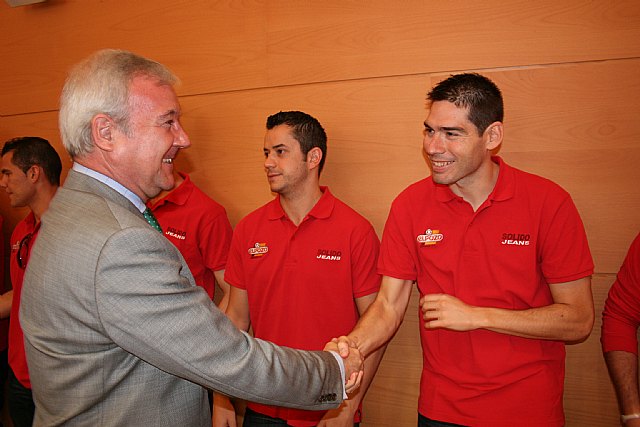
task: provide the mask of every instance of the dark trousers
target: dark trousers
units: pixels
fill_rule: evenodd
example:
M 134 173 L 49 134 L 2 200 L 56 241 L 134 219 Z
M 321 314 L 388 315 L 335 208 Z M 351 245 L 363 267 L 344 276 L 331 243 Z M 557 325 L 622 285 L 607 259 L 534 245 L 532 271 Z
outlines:
M 420 414 L 418 414 L 418 427 L 463 427 L 462 425 L 432 420 Z
M 244 416 L 243 427 L 263 427 L 284 426 L 288 425 L 286 421 L 278 418 L 274 418 L 263 414 L 258 413 L 246 407 L 245 415 Z M 354 423 L 354 427 L 359 427 L 359 423 Z
M 13 423 L 14 427 L 31 427 L 33 423 L 35 408 L 32 396 L 32 391 L 21 384 L 17 379 L 10 368 L 8 379 L 8 397 L 9 413 Z
M 0 413 L 1 413 L 4 405 L 5 399 L 5 393 L 4 395 L 5 387 L 5 381 L 7 380 L 8 372 L 8 349 L 4 349 L 6 350 L 0 351 Z M 3 426 L 1 418 L 0 420 L 0 427 Z

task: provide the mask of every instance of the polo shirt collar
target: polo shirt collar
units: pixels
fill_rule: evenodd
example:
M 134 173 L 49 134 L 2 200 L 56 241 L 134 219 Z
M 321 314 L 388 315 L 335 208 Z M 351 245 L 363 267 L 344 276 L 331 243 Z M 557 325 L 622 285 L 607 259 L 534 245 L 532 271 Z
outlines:
M 502 160 L 502 158 L 498 156 L 491 156 L 492 161 L 498 164 L 500 168 L 498 178 L 495 187 L 487 199 L 491 201 L 501 201 L 509 199 L 513 196 L 515 191 L 514 170 Z M 435 187 L 436 199 L 440 202 L 447 202 L 459 198 L 449 187 L 448 185 L 440 184 L 436 184 L 432 182 Z
M 513 197 L 515 192 L 515 188 L 514 169 L 505 163 L 501 157 L 497 156 L 492 156 L 492 160 L 498 164 L 500 168 L 498 179 L 494 189 L 489 196 L 489 200 L 496 201 L 502 201 L 507 200 Z
M 35 215 L 31 210 L 28 215 L 24 218 L 24 221 L 27 226 L 27 227 L 30 232 L 34 230 L 36 224 L 36 220 Z
M 328 187 L 324 186 L 320 186 L 322 196 L 307 215 L 307 217 L 312 217 L 318 219 L 324 219 L 330 217 L 335 204 L 335 198 L 330 191 Z M 278 194 L 274 200 L 269 203 L 268 208 L 268 213 L 267 215 L 269 220 L 276 220 L 287 216 L 283 209 L 280 202 L 280 195 Z
M 191 183 L 189 175 L 181 172 L 177 172 L 184 180 L 180 185 L 155 204 L 154 203 L 153 209 L 157 206 L 163 205 L 167 203 L 171 203 L 177 205 L 182 206 L 186 204 L 193 189 L 190 184 Z

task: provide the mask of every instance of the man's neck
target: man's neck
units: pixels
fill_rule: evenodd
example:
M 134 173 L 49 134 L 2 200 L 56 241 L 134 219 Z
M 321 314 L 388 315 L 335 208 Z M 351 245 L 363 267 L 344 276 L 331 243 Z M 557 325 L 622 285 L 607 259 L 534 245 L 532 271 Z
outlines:
M 453 193 L 461 197 L 472 206 L 474 213 L 485 202 L 494 189 L 499 175 L 499 165 L 491 160 L 479 169 L 472 179 L 464 179 L 448 186 Z
M 33 201 L 29 205 L 30 210 L 32 211 L 36 219 L 36 223 L 40 221 L 41 217 L 48 208 L 50 203 L 54 196 L 59 186 L 49 185 L 40 187 L 37 191 Z
M 298 227 L 300 224 L 321 198 L 322 192 L 318 184 L 316 182 L 315 186 L 293 194 L 280 195 L 280 203 L 288 218 Z

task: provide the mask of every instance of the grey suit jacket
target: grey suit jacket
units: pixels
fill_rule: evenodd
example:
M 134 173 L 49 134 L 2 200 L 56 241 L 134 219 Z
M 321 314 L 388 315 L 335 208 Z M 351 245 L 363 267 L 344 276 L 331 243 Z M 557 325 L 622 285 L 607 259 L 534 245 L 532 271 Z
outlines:
M 42 225 L 31 255 L 23 286 L 20 314 L 36 409 L 35 425 L 130 426 L 210 426 L 210 415 L 205 387 L 252 401 L 274 405 L 319 410 L 337 406 L 343 400 L 340 367 L 331 354 L 324 352 L 300 352 L 255 339 L 240 331 L 212 304 L 205 291 L 197 287 L 179 251 L 159 233 L 149 226 L 135 206 L 114 190 L 94 179 L 72 170 L 42 219 Z

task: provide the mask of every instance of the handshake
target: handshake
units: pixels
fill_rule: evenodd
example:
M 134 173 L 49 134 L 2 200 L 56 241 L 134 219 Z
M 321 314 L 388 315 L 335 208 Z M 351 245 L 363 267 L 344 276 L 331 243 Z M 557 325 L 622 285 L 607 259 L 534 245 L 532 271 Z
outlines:
M 364 357 L 357 347 L 356 343 L 347 337 L 342 335 L 341 337 L 333 339 L 325 345 L 324 351 L 332 351 L 338 353 L 343 359 L 345 370 L 345 391 L 350 394 L 360 386 L 364 373 Z

